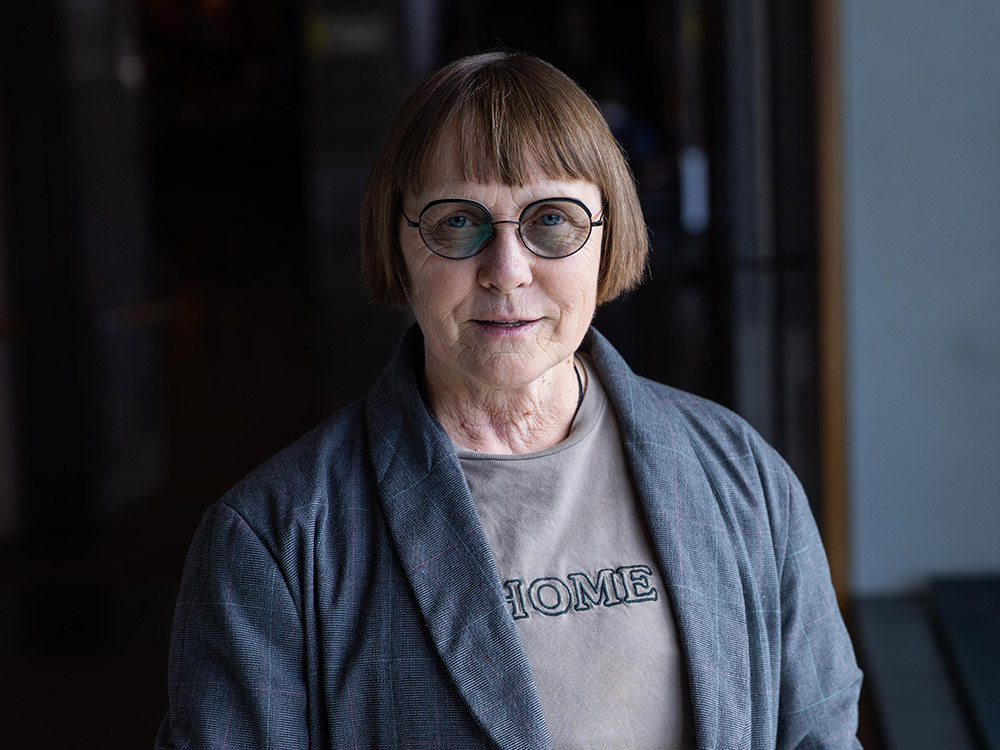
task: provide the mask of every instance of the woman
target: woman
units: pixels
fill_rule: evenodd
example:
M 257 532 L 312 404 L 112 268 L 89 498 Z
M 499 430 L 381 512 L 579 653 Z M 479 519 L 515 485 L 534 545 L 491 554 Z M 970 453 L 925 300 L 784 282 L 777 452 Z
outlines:
M 592 100 L 565 75 L 535 58 L 492 53 L 458 60 L 422 83 L 402 107 L 373 170 L 362 207 L 363 275 L 375 300 L 412 309 L 417 321 L 366 399 L 348 407 L 253 473 L 206 513 L 189 555 L 175 618 L 170 661 L 170 703 L 158 747 L 596 747 L 739 748 L 854 747 L 859 672 L 833 596 L 823 550 L 800 487 L 783 461 L 738 417 L 711 403 L 635 376 L 606 340 L 589 326 L 596 307 L 634 286 L 642 277 L 648 241 L 627 164 Z

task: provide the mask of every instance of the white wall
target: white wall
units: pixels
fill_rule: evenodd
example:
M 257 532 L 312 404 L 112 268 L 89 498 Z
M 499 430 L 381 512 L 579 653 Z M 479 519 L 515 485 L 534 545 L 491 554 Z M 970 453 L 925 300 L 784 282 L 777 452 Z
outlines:
M 913 590 L 936 575 L 1000 571 L 1000 1 L 991 0 L 842 0 L 844 178 L 852 557 L 852 589 L 859 594 Z

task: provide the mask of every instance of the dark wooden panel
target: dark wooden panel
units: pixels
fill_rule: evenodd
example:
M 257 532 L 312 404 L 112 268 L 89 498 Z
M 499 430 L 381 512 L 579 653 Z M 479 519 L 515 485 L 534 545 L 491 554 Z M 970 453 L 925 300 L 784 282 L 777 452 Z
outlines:
M 936 639 L 925 603 L 917 597 L 862 598 L 855 602 L 856 637 L 869 689 L 873 698 L 887 747 L 891 750 L 970 750 L 976 747 L 966 727 L 962 712 Z
M 979 579 L 943 580 L 935 582 L 932 587 L 932 603 L 947 649 L 953 660 L 961 683 L 961 695 L 966 699 L 977 730 L 986 748 L 1000 748 L 1000 576 Z

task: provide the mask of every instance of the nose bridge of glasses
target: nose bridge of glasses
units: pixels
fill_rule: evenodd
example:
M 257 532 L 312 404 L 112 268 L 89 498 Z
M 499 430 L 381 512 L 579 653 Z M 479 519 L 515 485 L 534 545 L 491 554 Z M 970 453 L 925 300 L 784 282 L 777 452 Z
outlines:
M 513 236 L 519 245 L 530 252 L 534 252 L 526 243 L 521 231 L 521 224 L 520 220 L 490 220 L 491 231 L 490 235 L 483 247 L 492 244 L 497 240 L 498 234 L 496 230 L 496 226 L 502 224 L 514 225 L 516 229 L 512 230 Z

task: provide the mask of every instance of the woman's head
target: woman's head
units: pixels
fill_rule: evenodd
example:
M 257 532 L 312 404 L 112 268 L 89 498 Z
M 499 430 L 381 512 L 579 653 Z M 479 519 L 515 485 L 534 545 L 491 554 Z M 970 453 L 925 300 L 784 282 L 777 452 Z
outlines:
M 362 261 L 364 280 L 373 299 L 394 306 L 408 305 L 409 281 L 399 242 L 403 198 L 424 192 L 440 173 L 440 154 L 457 150 L 461 155 L 460 168 L 465 181 L 487 184 L 522 185 L 541 180 L 586 181 L 598 187 L 603 205 L 590 207 L 604 222 L 596 303 L 601 304 L 636 286 L 644 273 L 648 242 L 631 171 L 593 100 L 565 74 L 534 56 L 487 53 L 460 59 L 441 69 L 418 86 L 401 108 L 372 170 L 362 203 Z

